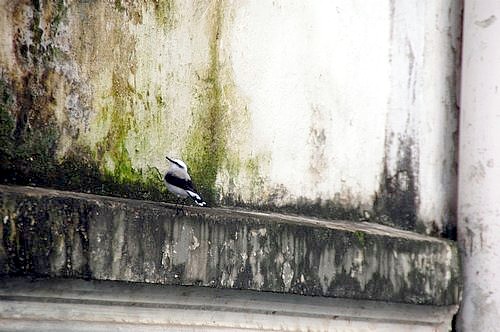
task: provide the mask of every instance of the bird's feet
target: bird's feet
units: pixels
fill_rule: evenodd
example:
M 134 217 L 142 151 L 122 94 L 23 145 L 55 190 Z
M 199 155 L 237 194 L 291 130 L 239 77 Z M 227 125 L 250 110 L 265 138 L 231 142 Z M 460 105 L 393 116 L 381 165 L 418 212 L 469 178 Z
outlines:
M 184 215 L 186 215 L 184 208 L 184 205 L 181 204 L 181 202 L 180 198 L 178 198 L 175 205 L 176 211 L 175 217 L 182 213 Z
M 176 212 L 175 216 L 179 216 L 181 213 L 185 216 L 186 214 L 184 208 L 184 206 L 182 205 L 176 205 Z

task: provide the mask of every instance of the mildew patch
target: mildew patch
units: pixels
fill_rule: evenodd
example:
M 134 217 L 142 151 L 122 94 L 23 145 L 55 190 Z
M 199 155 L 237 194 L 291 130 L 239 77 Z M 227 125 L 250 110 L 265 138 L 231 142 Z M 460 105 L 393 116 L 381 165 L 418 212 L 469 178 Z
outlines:
M 3 72 L 0 81 L 1 102 L 0 106 L 2 150 L 1 157 L 1 182 L 40 185 L 81 191 L 160 200 L 168 198 L 159 171 L 148 159 L 138 167 L 133 161 L 137 159 L 137 127 L 148 128 L 149 136 L 144 141 L 164 127 L 165 118 L 159 115 L 158 109 L 165 106 L 165 101 L 159 89 L 151 88 L 155 95 L 145 99 L 149 91 L 138 91 L 129 74 L 137 72 L 134 49 L 136 40 L 130 31 L 132 17 L 135 13 L 152 15 L 152 5 L 125 3 L 120 10 L 121 1 L 115 2 L 115 7 L 101 2 L 90 5 L 86 3 L 67 4 L 61 0 L 53 2 L 35 2 L 30 5 L 14 5 L 6 18 L 12 25 L 13 50 L 17 66 Z M 131 110 L 143 107 L 152 114 L 146 127 L 142 121 L 137 124 L 137 115 Z M 106 21 L 80 18 L 98 16 L 107 17 Z M 129 18 L 117 13 L 116 9 L 132 14 Z M 112 45 L 120 45 L 121 53 Z M 110 83 L 107 90 L 107 77 Z
M 208 203 L 215 202 L 216 194 L 215 181 L 226 151 L 227 137 L 227 105 L 224 104 L 222 86 L 220 79 L 220 64 L 219 47 L 223 15 L 222 1 L 217 1 L 212 8 L 212 16 L 210 25 L 209 68 L 201 79 L 201 84 L 197 92 L 199 103 L 191 131 L 184 149 L 183 155 L 190 168 L 191 175 L 195 180 Z
M 88 264 L 88 277 L 103 279 L 245 289 L 312 295 L 443 305 L 457 303 L 460 289 L 458 257 L 452 243 L 441 240 L 399 231 L 394 234 L 386 227 L 384 232 L 368 232 L 362 228 L 334 226 L 328 227 L 295 222 L 293 218 L 264 216 L 258 214 L 187 208 L 184 216 L 176 216 L 174 207 L 140 201 L 100 198 L 81 194 L 70 197 L 38 189 L 25 194 L 21 191 L 9 191 L 5 186 L 0 193 L 0 217 L 11 222 L 3 225 L 3 241 L 0 246 L 7 254 L 5 267 L 0 274 L 15 274 L 69 276 L 82 276 L 81 264 L 72 264 L 70 257 L 81 256 Z M 72 246 L 74 236 L 84 233 L 87 239 L 79 246 Z M 360 244 L 358 231 L 364 233 L 364 245 Z M 31 224 L 31 220 L 44 221 Z M 46 211 L 62 211 L 53 214 Z M 74 220 L 68 224 L 62 220 Z
M 165 29 L 169 29 L 173 28 L 176 22 L 174 17 L 175 9 L 175 1 L 171 0 L 154 0 L 154 5 L 155 17 L 159 24 L 161 24 Z
M 297 119 L 296 124 L 305 123 L 299 136 L 290 136 L 292 143 L 305 152 L 298 165 L 285 163 L 278 166 L 266 147 L 274 138 L 264 141 L 251 137 L 252 125 L 259 126 L 262 120 L 271 118 L 264 113 L 258 123 L 253 123 L 256 101 L 241 95 L 255 90 L 243 90 L 243 84 L 259 85 L 240 72 L 232 73 L 239 51 L 247 60 L 256 55 L 241 48 L 238 41 L 242 20 L 233 24 L 232 18 L 242 13 L 240 4 L 218 0 L 183 6 L 172 0 L 150 1 L 118 1 L 71 2 L 59 0 L 52 2 L 14 3 L 7 19 L 11 34 L 5 38 L 9 67 L 1 74 L 0 139 L 5 143 L 0 148 L 1 182 L 48 186 L 88 192 L 158 200 L 168 200 L 160 174 L 167 168 L 163 154 L 172 153 L 185 159 L 200 190 L 213 205 L 220 203 L 266 210 L 297 213 L 339 219 L 378 221 L 407 229 L 422 230 L 416 214 L 419 207 L 418 188 L 417 142 L 408 142 L 416 123 L 409 124 L 398 154 L 399 164 L 386 158 L 376 199 L 372 207 L 370 200 L 377 180 L 361 181 L 356 176 L 341 180 L 342 184 L 336 185 L 337 178 L 331 176 L 333 168 L 364 167 L 363 155 L 347 165 L 336 165 L 332 151 L 344 151 L 349 148 L 330 149 L 336 145 L 349 145 L 333 129 L 335 121 L 352 122 L 352 113 L 338 112 L 339 118 L 330 119 L 336 105 L 309 100 L 305 105 L 304 119 Z M 393 66 L 394 70 L 408 72 L 401 81 L 401 89 L 408 89 L 408 103 L 418 101 L 421 52 L 419 38 L 402 34 L 407 25 L 398 26 L 399 5 L 390 0 L 390 37 L 394 48 L 405 61 L 403 67 Z M 297 186 L 274 181 L 280 169 L 297 166 L 306 173 L 307 182 L 322 190 L 303 190 Z M 424 222 L 436 224 L 435 231 L 451 232 L 440 226 L 454 220 L 452 204 L 441 221 L 438 217 Z M 454 72 L 447 81 L 450 95 L 444 102 L 451 103 L 457 78 Z M 453 161 L 443 161 L 443 179 L 452 184 L 453 177 L 445 174 Z M 459 44 L 453 42 L 455 61 L 459 61 Z M 252 72 L 251 64 L 236 69 Z M 455 33 L 453 24 L 446 23 L 450 34 Z M 351 189 L 361 183 L 360 188 L 351 195 Z M 395 53 L 388 50 L 391 62 Z M 399 84 L 397 72 L 393 81 Z M 455 149 L 446 146 L 445 153 Z M 433 227 L 426 224 L 426 233 Z
M 384 167 L 382 172 L 380 188 L 373 203 L 373 207 L 376 221 L 386 224 L 399 227 L 410 230 L 415 230 L 419 227 L 417 218 L 418 206 L 418 167 L 415 166 L 414 146 L 412 140 L 408 139 L 407 141 L 400 140 L 399 145 L 398 157 L 395 170 L 391 170 L 387 157 L 384 163 Z
M 322 183 L 324 178 L 323 173 L 328 171 L 328 162 L 325 150 L 327 139 L 326 135 L 327 131 L 326 125 L 327 121 L 326 116 L 326 110 L 321 109 L 317 106 L 312 106 L 311 125 L 309 131 L 309 140 L 308 142 L 311 146 L 311 155 L 309 159 L 309 167 L 315 186 L 316 186 Z

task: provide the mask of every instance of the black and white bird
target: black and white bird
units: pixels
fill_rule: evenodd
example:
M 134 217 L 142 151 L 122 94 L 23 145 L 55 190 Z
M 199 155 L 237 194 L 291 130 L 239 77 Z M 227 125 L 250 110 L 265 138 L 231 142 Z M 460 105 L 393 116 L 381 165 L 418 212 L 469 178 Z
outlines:
M 187 165 L 183 161 L 179 159 L 172 159 L 167 156 L 166 158 L 170 163 L 170 167 L 165 175 L 164 179 L 166 183 L 168 190 L 175 195 L 180 198 L 185 198 L 190 197 L 197 205 L 202 206 L 206 206 L 206 202 L 202 199 L 201 195 L 197 193 L 193 183 L 187 169 Z

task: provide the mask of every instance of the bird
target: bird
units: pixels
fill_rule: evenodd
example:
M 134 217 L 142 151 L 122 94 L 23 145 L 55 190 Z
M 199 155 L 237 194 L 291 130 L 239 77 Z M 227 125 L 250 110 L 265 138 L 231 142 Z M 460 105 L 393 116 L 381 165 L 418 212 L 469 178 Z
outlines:
M 170 163 L 170 167 L 164 176 L 164 180 L 169 191 L 174 194 L 179 198 L 177 199 L 190 197 L 198 206 L 206 206 L 207 204 L 196 190 L 194 185 L 188 172 L 187 166 L 182 160 L 178 159 L 173 159 L 166 156 L 166 158 Z

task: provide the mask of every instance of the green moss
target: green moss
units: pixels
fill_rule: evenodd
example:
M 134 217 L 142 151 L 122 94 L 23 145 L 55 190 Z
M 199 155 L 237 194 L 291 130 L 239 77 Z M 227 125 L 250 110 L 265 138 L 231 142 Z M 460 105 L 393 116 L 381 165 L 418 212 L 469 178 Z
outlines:
M 56 158 L 56 152 L 59 135 L 56 123 L 49 119 L 47 124 L 39 128 L 31 126 L 16 138 L 14 134 L 16 126 L 16 122 L 11 114 L 13 105 L 13 93 L 6 81 L 0 79 L 0 182 L 25 185 L 36 185 L 101 194 L 144 199 L 166 201 L 168 197 L 159 171 L 155 168 L 149 168 L 144 171 L 140 170 L 134 170 L 124 144 L 124 139 L 128 131 L 127 123 L 118 112 L 111 114 L 112 125 L 109 133 L 105 140 L 98 145 L 102 148 L 107 146 L 115 160 L 116 169 L 112 172 L 107 172 L 102 170 L 95 158 L 95 153 L 86 148 L 76 145 L 67 154 L 61 161 Z
M 262 189 L 264 186 L 264 180 L 261 174 L 260 168 L 261 158 L 255 157 L 247 160 L 245 164 L 245 170 L 250 178 L 250 184 L 251 196 L 254 201 L 262 193 Z
M 33 22 L 32 31 L 34 32 L 33 37 L 33 41 L 36 45 L 40 44 L 43 35 L 43 31 L 40 27 L 40 13 L 37 9 L 37 11 L 34 11 L 33 20 L 32 24 Z
M 162 108 L 163 107 L 165 106 L 165 102 L 161 94 L 157 94 L 156 96 L 156 100 L 158 107 Z
M 292 202 L 284 204 L 280 203 L 283 197 L 287 196 L 286 188 L 278 187 L 275 190 L 269 193 L 269 200 L 261 203 L 251 203 L 240 201 L 235 201 L 233 205 L 246 208 L 260 210 L 283 213 L 287 213 L 312 216 L 328 219 L 360 221 L 363 217 L 362 211 L 359 207 L 346 205 L 332 200 L 322 200 L 318 198 L 314 200 L 304 197 L 298 197 Z
M 102 108 L 97 120 L 99 126 L 103 126 L 109 123 L 109 129 L 105 138 L 96 144 L 97 152 L 97 159 L 107 165 L 104 170 L 108 176 L 112 176 L 120 183 L 124 183 L 130 181 L 137 181 L 141 179 L 141 175 L 134 170 L 125 143 L 129 132 L 135 128 L 135 120 L 129 106 L 132 100 L 134 93 L 134 89 L 128 84 L 127 80 L 115 72 L 112 77 L 112 85 L 110 95 L 112 101 Z
M 0 80 L 0 133 L 1 145 L 0 150 L 1 170 L 3 182 L 18 181 L 24 182 L 25 184 L 30 183 L 37 178 L 45 179 L 50 178 L 54 170 L 54 164 L 53 162 L 57 140 L 57 133 L 55 127 L 50 123 L 46 126 L 39 128 L 32 126 L 23 131 L 19 130 L 18 136 L 14 135 L 16 128 L 16 122 L 12 116 L 13 110 L 9 110 L 13 107 L 13 92 L 5 81 Z
M 361 245 L 363 247 L 364 247 L 366 242 L 365 241 L 365 233 L 361 231 L 355 231 L 354 234 L 356 237 L 358 241 Z
M 55 59 L 64 61 L 65 53 L 50 42 L 67 14 L 67 7 L 63 0 L 58 0 L 41 8 L 39 3 L 33 3 L 34 16 L 29 28 L 30 43 L 19 45 L 19 56 L 26 60 L 22 64 L 27 74 L 20 85 L 11 78 L 0 76 L 0 182 L 23 185 L 35 185 L 100 194 L 165 201 L 168 197 L 161 176 L 156 168 L 134 169 L 126 145 L 126 141 L 131 131 L 137 130 L 131 104 L 136 97 L 136 93 L 118 68 L 112 78 L 112 88 L 109 94 L 109 103 L 102 109 L 97 121 L 106 126 L 109 130 L 103 139 L 95 145 L 95 149 L 91 150 L 74 142 L 63 158 L 58 157 L 58 146 L 60 138 L 60 127 L 52 113 L 54 100 L 54 80 L 58 79 L 51 68 Z M 105 158 L 112 161 L 113 167 L 108 169 L 102 166 Z M 159 104 L 164 102 L 159 93 L 157 99 Z
M 52 20 L 51 25 L 52 34 L 55 35 L 55 34 L 59 28 L 61 22 L 66 15 L 67 11 L 67 8 L 64 3 L 64 0 L 57 0 L 56 4 L 55 5 L 55 11 L 54 16 Z
M 172 28 L 174 25 L 173 13 L 174 9 L 174 0 L 155 0 L 154 3 L 155 18 L 157 22 L 161 25 L 166 28 Z
M 206 77 L 203 81 L 202 88 L 198 95 L 199 103 L 200 107 L 195 115 L 192 128 L 183 152 L 183 156 L 190 168 L 190 173 L 204 196 L 211 203 L 215 202 L 217 191 L 215 187 L 215 183 L 218 171 L 222 164 L 226 153 L 227 133 L 227 126 L 226 121 L 227 107 L 224 103 L 222 95 L 222 89 L 220 81 L 218 44 L 220 29 L 222 21 L 222 14 L 220 6 L 217 6 L 214 15 L 214 21 L 212 29 L 210 47 L 210 61 L 208 71 Z
M 150 167 L 145 170 L 134 168 L 126 144 L 129 134 L 138 130 L 135 118 L 131 108 L 134 98 L 138 95 L 134 89 L 123 76 L 115 72 L 112 77 L 112 84 L 110 94 L 111 100 L 101 111 L 97 118 L 97 125 L 101 127 L 109 126 L 106 136 L 96 144 L 96 150 L 92 153 L 86 153 L 94 156 L 88 159 L 95 160 L 93 168 L 99 169 L 102 174 L 98 182 L 102 182 L 101 191 L 106 194 L 117 195 L 121 196 L 157 200 L 167 200 L 166 189 L 158 169 Z
M 140 170 L 138 171 L 134 170 L 134 179 L 123 179 L 119 181 L 114 177 L 113 173 L 105 172 L 103 173 L 98 163 L 93 159 L 92 154 L 87 148 L 80 147 L 78 150 L 67 155 L 59 164 L 66 182 L 55 185 L 64 189 L 73 188 L 80 191 L 89 192 L 100 194 L 124 197 L 161 201 L 165 201 L 169 199 L 159 171 L 155 168 L 149 168 L 144 171 Z
M 252 179 L 252 181 L 254 181 L 260 177 L 260 169 L 259 162 L 258 158 L 251 158 L 247 160 L 245 164 L 245 169 L 247 173 Z
M 1 158 L 1 174 L 2 182 L 17 182 L 21 184 L 33 184 L 39 182 L 46 183 L 53 179 L 56 170 L 56 166 L 54 162 L 55 150 L 58 136 L 56 130 L 51 126 L 41 130 L 29 130 L 23 135 L 16 139 L 13 135 L 13 121 L 8 112 L 3 107 L 0 111 L 2 139 Z
M 8 110 L 12 103 L 12 98 L 5 82 L 6 81 L 0 80 L 0 164 L 5 165 L 9 159 L 13 157 L 14 149 L 13 135 L 14 127 L 14 122 Z
M 125 10 L 125 8 L 122 4 L 122 1 L 120 0 L 115 0 L 114 3 L 115 8 L 119 11 L 121 12 Z

